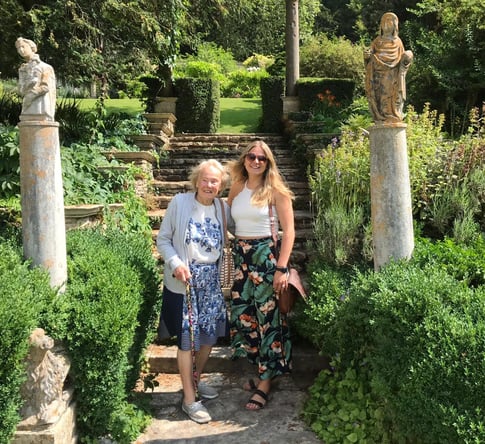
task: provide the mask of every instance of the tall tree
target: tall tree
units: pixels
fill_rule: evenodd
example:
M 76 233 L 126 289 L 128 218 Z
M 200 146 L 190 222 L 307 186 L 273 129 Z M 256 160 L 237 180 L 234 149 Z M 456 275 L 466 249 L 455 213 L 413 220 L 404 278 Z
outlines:
M 410 22 L 406 28 L 407 38 L 415 55 L 415 67 L 412 72 L 414 81 L 410 85 L 414 103 L 424 104 L 429 101 L 434 108 L 447 115 L 448 131 L 459 134 L 467 127 L 467 117 L 471 107 L 481 107 L 485 99 L 485 6 L 482 0 L 422 0 L 413 11 L 418 18 Z
M 6 0 L 16 7 L 16 16 L 22 20 L 12 20 L 18 25 L 11 28 L 9 37 L 13 39 L 10 43 L 14 49 L 14 35 L 18 34 L 31 39 L 38 43 L 42 58 L 54 66 L 57 75 L 61 80 L 75 84 L 80 84 L 97 80 L 103 85 L 121 83 L 126 79 L 154 69 L 154 67 L 170 64 L 178 50 L 179 26 L 186 10 L 187 0 L 141 0 L 137 1 L 125 0 L 49 0 L 33 4 Z

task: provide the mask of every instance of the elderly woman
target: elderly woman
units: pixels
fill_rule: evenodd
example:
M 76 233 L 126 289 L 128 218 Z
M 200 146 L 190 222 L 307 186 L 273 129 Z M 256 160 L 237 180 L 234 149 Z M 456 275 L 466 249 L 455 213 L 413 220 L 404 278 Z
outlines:
M 216 390 L 200 381 L 200 376 L 209 357 L 212 347 L 220 336 L 226 336 L 226 308 L 220 284 L 220 272 L 222 253 L 226 235 L 223 225 L 223 212 L 227 221 L 230 216 L 227 204 L 217 197 L 227 184 L 228 176 L 224 168 L 218 161 L 211 159 L 202 162 L 193 169 L 190 179 L 194 192 L 182 193 L 175 196 L 169 204 L 158 234 L 157 247 L 165 263 L 164 276 L 163 299 L 159 330 L 159 338 L 176 336 L 178 343 L 177 360 L 183 388 L 182 410 L 195 422 L 205 423 L 211 420 L 211 416 L 204 405 L 196 399 L 196 392 L 203 398 L 210 399 L 219 396 Z M 192 350 L 195 350 L 196 377 L 192 374 L 193 364 Z

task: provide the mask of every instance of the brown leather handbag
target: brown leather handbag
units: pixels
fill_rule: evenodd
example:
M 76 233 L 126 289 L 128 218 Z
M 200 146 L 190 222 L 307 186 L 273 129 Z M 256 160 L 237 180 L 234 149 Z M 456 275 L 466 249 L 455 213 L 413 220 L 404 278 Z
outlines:
M 306 292 L 298 272 L 295 268 L 288 266 L 288 284 L 287 288 L 276 294 L 276 297 L 280 313 L 285 315 L 291 312 L 297 299 L 302 298 L 306 303 L 307 297 Z M 276 232 L 272 208 L 271 204 L 269 204 L 269 210 L 271 229 L 273 240 L 276 246 L 278 246 L 278 237 Z

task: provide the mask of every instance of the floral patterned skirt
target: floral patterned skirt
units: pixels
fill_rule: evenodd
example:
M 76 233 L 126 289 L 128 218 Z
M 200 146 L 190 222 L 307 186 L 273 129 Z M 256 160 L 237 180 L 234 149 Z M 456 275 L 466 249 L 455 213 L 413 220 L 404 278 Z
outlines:
M 190 295 L 190 311 L 188 303 L 188 296 L 174 293 L 164 287 L 162 308 L 158 333 L 159 338 L 177 336 L 179 348 L 183 350 L 191 350 L 192 340 L 194 341 L 195 350 L 199 350 L 201 345 L 214 345 L 219 337 L 227 336 L 227 322 L 226 307 L 219 281 L 217 264 L 194 264 L 190 266 L 192 277 L 190 286 L 188 290 Z
M 275 252 L 275 246 L 272 238 L 250 240 L 236 239 L 234 248 L 235 256 L 236 275 L 232 289 L 230 329 L 233 352 L 233 359 L 244 356 L 252 363 L 258 365 L 260 379 L 268 379 L 289 372 L 291 368 L 292 347 L 288 325 L 287 318 L 279 313 L 273 288 L 273 279 L 276 265 Z

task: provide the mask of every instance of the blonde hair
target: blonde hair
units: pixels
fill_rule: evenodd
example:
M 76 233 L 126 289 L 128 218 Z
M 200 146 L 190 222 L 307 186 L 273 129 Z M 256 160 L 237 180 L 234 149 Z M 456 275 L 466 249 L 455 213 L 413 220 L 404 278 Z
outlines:
M 189 179 L 193 190 L 196 190 L 197 184 L 201 171 L 208 167 L 212 167 L 220 171 L 221 175 L 221 185 L 219 193 L 223 191 L 227 187 L 229 180 L 229 175 L 225 167 L 218 161 L 214 159 L 208 159 L 201 162 L 193 168 L 190 174 Z
M 262 149 L 267 159 L 266 164 L 266 168 L 263 174 L 263 181 L 262 186 L 255 191 L 251 198 L 251 203 L 256 206 L 260 207 L 266 205 L 270 202 L 274 203 L 274 194 L 279 193 L 294 200 L 294 193 L 289 189 L 279 171 L 273 153 L 267 144 L 261 140 L 256 140 L 249 143 L 242 151 L 239 159 L 230 164 L 232 180 L 235 182 L 240 182 L 244 183 L 248 178 L 248 174 L 244 164 L 246 156 L 253 149 L 257 147 Z

